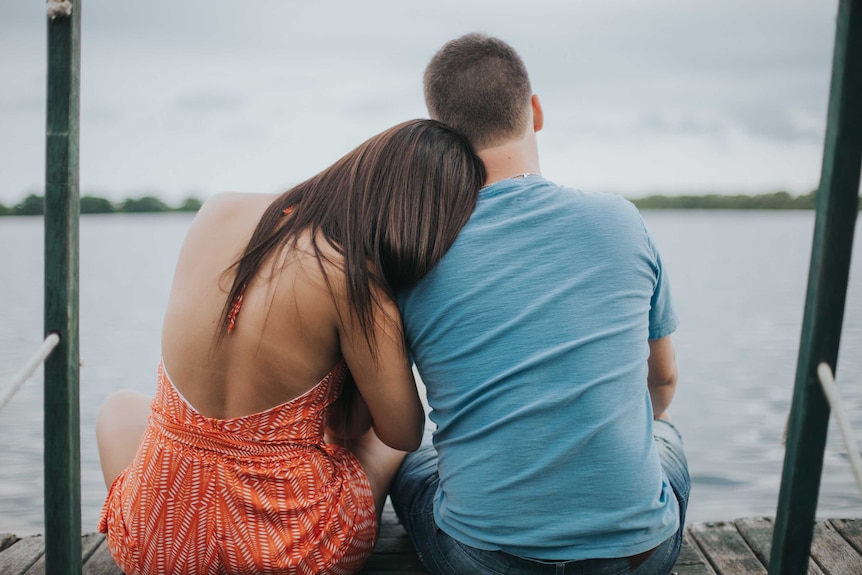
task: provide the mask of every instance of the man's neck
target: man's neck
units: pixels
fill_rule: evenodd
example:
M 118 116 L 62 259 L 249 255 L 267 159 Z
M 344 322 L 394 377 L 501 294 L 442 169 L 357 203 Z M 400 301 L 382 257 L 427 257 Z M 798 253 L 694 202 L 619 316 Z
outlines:
M 532 136 L 519 140 L 513 140 L 497 146 L 484 149 L 476 153 L 485 164 L 486 174 L 485 186 L 520 174 L 540 174 L 537 149 L 534 134 Z

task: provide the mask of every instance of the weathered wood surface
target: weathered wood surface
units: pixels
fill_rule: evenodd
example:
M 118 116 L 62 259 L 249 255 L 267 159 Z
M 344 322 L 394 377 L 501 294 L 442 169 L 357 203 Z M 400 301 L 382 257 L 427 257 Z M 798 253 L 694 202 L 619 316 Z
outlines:
M 725 522 L 695 524 L 688 528 L 696 544 L 701 550 L 717 573 L 734 573 L 758 575 L 766 575 L 767 571 L 755 553 L 749 546 L 737 529 L 734 523 Z
M 740 533 L 754 552 L 758 559 L 763 565 L 768 566 L 770 557 L 774 525 L 771 518 L 763 517 L 748 518 L 736 520 L 735 524 Z M 823 571 L 819 568 L 813 559 L 809 559 L 808 575 L 823 575 Z
M 766 573 L 770 555 L 774 523 L 772 517 L 741 518 L 732 522 L 712 522 L 691 525 L 687 528 L 683 548 L 673 571 L 679 575 L 746 575 Z M 862 575 L 862 519 L 832 519 L 816 523 L 808 573 L 815 575 Z M 427 575 L 416 555 L 404 529 L 398 522 L 392 509 L 387 506 L 381 524 L 381 534 L 375 551 L 361 574 L 368 575 L 398 574 L 403 575 Z M 44 538 L 40 536 L 18 538 L 10 534 L 0 534 L 0 575 L 44 575 Z M 123 575 L 110 556 L 102 535 L 91 533 L 81 537 L 83 575 Z
M 696 544 L 693 542 L 690 530 L 686 530 L 681 551 L 673 571 L 678 575 L 713 575 L 714 571 L 709 568 L 708 564 Z
M 8 533 L 0 533 L 0 551 L 2 551 L 17 541 L 19 539 L 14 534 Z

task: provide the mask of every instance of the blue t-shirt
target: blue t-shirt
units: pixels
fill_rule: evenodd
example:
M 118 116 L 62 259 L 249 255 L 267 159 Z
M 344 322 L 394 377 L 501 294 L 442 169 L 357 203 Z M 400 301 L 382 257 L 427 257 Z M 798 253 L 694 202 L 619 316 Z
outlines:
M 660 257 L 635 206 L 619 196 L 588 193 L 562 188 L 538 176 L 501 181 L 482 190 L 474 213 L 445 257 L 418 285 L 398 295 L 410 351 L 428 391 L 440 479 L 433 510 L 438 526 L 455 539 L 479 549 L 501 550 L 524 557 L 565 560 L 629 556 L 655 547 L 678 530 L 678 504 L 661 469 L 652 434 L 652 411 L 647 385 L 648 340 L 668 336 L 678 324 Z

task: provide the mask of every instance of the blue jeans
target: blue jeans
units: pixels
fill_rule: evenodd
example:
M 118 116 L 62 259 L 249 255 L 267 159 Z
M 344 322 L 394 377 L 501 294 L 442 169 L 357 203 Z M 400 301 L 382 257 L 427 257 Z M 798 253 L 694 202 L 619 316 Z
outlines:
M 648 575 L 665 575 L 671 572 L 680 552 L 690 488 L 690 477 L 680 434 L 671 423 L 658 419 L 654 424 L 654 437 L 663 468 L 679 504 L 680 514 L 680 527 L 678 532 L 659 545 L 648 557 L 576 560 L 572 561 L 546 561 L 520 557 L 500 551 L 481 550 L 464 544 L 449 536 L 436 525 L 433 515 L 433 502 L 439 481 L 436 450 L 429 444 L 407 456 L 396 475 L 390 495 L 397 515 L 407 531 L 422 562 L 429 571 L 436 575 L 498 574 L 609 575 L 625 574 Z

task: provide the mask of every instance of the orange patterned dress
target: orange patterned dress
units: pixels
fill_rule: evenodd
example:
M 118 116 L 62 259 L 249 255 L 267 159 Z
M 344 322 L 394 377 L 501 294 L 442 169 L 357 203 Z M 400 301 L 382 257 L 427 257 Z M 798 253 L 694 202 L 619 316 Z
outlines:
M 133 463 L 112 483 L 98 523 L 114 559 L 126 574 L 210 574 L 233 573 L 346 574 L 358 570 L 372 552 L 377 532 L 377 521 L 372 493 L 366 476 L 354 454 L 343 448 L 322 442 L 327 408 L 339 395 L 348 370 L 342 361 L 309 392 L 284 404 L 257 414 L 226 420 L 203 417 L 180 396 L 160 363 L 157 389 L 148 426 Z

